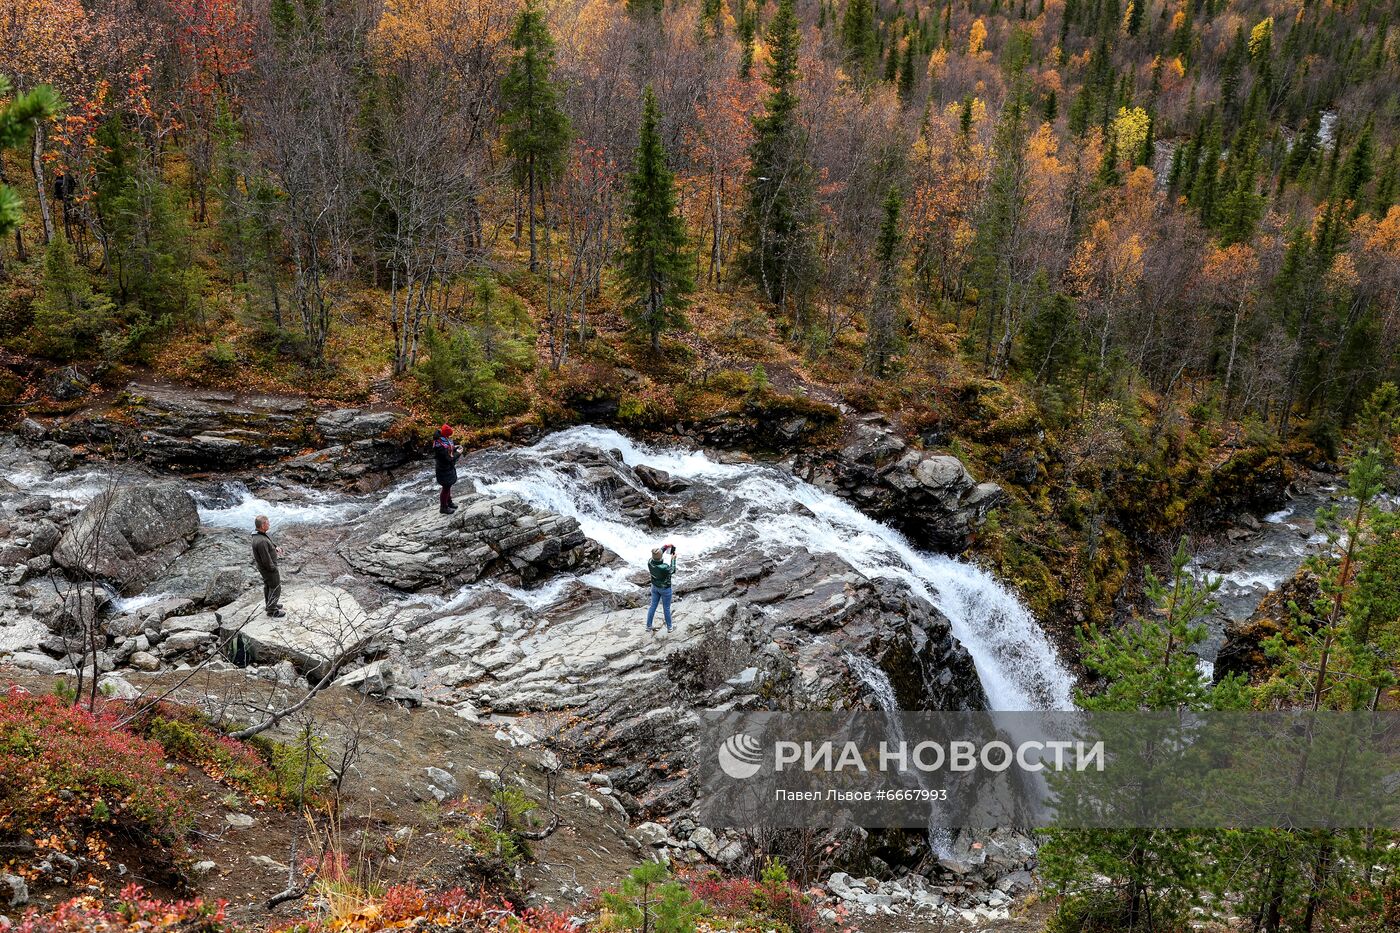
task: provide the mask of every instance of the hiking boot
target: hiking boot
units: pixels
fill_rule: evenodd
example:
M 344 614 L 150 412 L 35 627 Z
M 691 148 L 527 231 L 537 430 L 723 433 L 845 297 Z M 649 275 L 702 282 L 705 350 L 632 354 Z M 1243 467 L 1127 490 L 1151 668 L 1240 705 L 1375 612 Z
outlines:
M 267 613 L 270 618 L 282 618 L 286 616 L 286 612 L 279 608 L 271 611 Z

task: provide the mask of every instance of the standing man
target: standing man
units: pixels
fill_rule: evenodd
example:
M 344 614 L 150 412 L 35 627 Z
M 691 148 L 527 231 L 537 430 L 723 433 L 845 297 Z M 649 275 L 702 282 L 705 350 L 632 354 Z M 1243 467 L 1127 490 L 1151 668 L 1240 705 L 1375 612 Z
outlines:
M 646 624 L 647 631 L 655 635 L 654 618 L 659 603 L 662 607 L 666 631 L 670 633 L 673 629 L 671 612 L 672 592 L 672 578 L 676 568 L 676 550 L 673 544 L 665 544 L 660 548 L 652 550 L 648 566 L 651 582 L 651 599 Z M 665 559 L 668 551 L 670 555 L 669 564 Z
M 280 551 L 268 537 L 269 521 L 265 514 L 255 517 L 255 531 L 252 542 L 252 547 L 254 562 L 262 579 L 267 615 L 272 618 L 280 618 L 286 615 L 280 604 L 281 588 L 279 565 Z
M 433 442 L 433 451 L 435 462 L 435 478 L 440 487 L 440 514 L 450 514 L 458 510 L 452 499 L 451 488 L 458 481 L 456 463 L 461 454 L 456 444 L 451 439 L 454 430 L 450 425 L 445 423 L 435 431 Z

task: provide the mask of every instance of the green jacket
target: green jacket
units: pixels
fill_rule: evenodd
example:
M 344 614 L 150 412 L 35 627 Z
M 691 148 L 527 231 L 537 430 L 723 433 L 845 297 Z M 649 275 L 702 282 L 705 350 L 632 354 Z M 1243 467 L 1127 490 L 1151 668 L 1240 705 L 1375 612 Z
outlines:
M 649 560 L 648 565 L 652 585 L 658 588 L 664 589 L 672 587 L 672 576 L 675 570 L 676 564 L 674 555 L 669 564 L 664 561 Z

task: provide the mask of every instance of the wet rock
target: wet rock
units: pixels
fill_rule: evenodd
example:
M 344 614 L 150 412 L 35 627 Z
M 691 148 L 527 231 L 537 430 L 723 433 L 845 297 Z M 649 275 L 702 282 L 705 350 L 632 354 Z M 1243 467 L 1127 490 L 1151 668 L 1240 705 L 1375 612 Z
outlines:
M 66 569 L 111 581 L 125 591 L 137 591 L 166 568 L 190 546 L 200 527 L 196 505 L 190 494 L 175 483 L 124 484 L 104 493 L 86 507 L 63 535 L 52 553 L 55 562 Z
M 514 498 L 474 495 L 458 499 L 459 511 L 449 516 L 426 510 L 402 518 L 387 531 L 366 543 L 357 542 L 341 549 L 342 556 L 355 568 L 401 590 L 416 591 L 429 586 L 471 582 L 491 573 L 502 573 L 528 583 L 562 570 L 586 570 L 598 561 L 602 549 L 585 536 L 574 519 L 544 512 Z
M 649 489 L 656 492 L 671 493 L 680 492 L 688 489 L 690 484 L 686 481 L 673 478 L 666 471 L 640 464 L 631 468 L 640 482 Z
M 851 442 L 837 454 L 798 459 L 797 471 L 849 500 L 871 516 L 895 526 L 920 545 L 953 554 L 962 551 L 989 511 L 1005 499 L 1002 490 L 992 482 L 977 483 L 957 458 L 909 448 L 904 441 L 885 428 L 871 424 L 858 424 Z

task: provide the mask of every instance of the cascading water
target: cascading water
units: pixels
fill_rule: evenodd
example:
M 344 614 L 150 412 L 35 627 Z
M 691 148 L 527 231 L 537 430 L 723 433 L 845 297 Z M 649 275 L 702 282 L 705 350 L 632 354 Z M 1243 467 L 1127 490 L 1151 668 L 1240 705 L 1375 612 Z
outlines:
M 459 606 L 484 589 L 494 589 L 539 611 L 564 597 L 574 581 L 599 590 L 621 593 L 635 591 L 634 576 L 643 569 L 658 532 L 624 513 L 616 497 L 593 487 L 577 456 L 615 450 L 628 466 L 649 465 L 704 491 L 709 517 L 666 532 L 686 567 L 697 570 L 800 550 L 837 556 L 862 576 L 896 578 L 947 616 L 953 632 L 972 657 L 991 707 L 997 710 L 1071 710 L 1073 681 L 1044 632 L 1018 598 L 985 570 L 972 563 L 915 549 L 900 533 L 867 516 L 839 498 L 768 464 L 721 463 L 700 450 L 643 446 L 613 430 L 584 425 L 552 434 L 530 446 L 475 454 L 461 462 L 459 472 L 487 494 L 512 495 L 548 511 L 576 518 L 585 534 L 621 557 L 624 563 L 527 591 L 488 583 L 477 584 L 442 602 L 444 606 Z M 375 496 L 346 497 L 298 487 L 280 488 L 274 498 L 257 495 L 239 482 L 194 488 L 203 523 L 216 527 L 250 529 L 254 515 L 267 514 L 276 528 L 331 526 L 360 521 L 412 498 L 432 499 L 431 474 L 425 470 Z
M 625 516 L 615 498 L 599 493 L 568 458 L 576 452 L 617 450 L 628 466 L 647 465 L 704 489 L 716 501 L 710 512 L 718 517 L 667 534 L 687 566 L 697 569 L 735 558 L 735 551 L 756 549 L 768 553 L 799 550 L 836 555 L 862 575 L 897 578 L 948 616 L 954 633 L 973 658 L 991 707 L 998 710 L 1072 709 L 1073 680 L 1039 625 L 1016 596 L 986 571 L 962 560 L 918 551 L 898 532 L 862 514 L 848 503 L 769 465 L 719 463 L 700 451 L 645 447 L 614 431 L 595 427 L 579 427 L 553 434 L 530 447 L 488 454 L 471 462 L 465 469 L 484 493 L 513 495 L 545 509 L 576 518 L 585 533 L 640 570 L 658 534 Z M 623 573 L 594 574 L 583 582 L 606 589 L 632 587 Z

